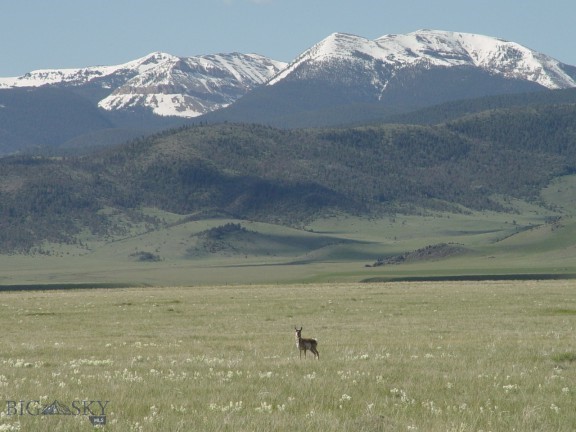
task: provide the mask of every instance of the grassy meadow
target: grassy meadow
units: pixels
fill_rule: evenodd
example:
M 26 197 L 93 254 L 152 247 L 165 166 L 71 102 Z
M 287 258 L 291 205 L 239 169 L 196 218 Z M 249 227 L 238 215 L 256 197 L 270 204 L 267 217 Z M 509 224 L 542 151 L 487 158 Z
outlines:
M 438 213 L 424 216 L 402 215 L 371 219 L 342 215 L 318 220 L 303 228 L 293 228 L 250 221 L 219 219 L 175 222 L 166 216 L 168 224 L 165 229 L 142 233 L 101 243 L 85 240 L 86 249 L 79 250 L 76 245 L 50 245 L 51 254 L 0 255 L 0 286 L 53 284 L 58 285 L 90 284 L 119 286 L 169 286 L 338 282 L 356 282 L 375 277 L 390 278 L 417 276 L 541 273 L 576 274 L 576 264 L 573 259 L 575 252 L 576 217 L 566 216 L 556 225 L 546 221 L 552 214 L 528 208 L 520 214 L 482 212 L 457 214 Z M 468 251 L 464 254 L 445 257 L 439 256 L 400 264 L 368 268 L 381 257 L 391 257 L 442 243 L 456 245 Z M 245 236 L 228 236 L 223 242 L 225 249 L 190 255 L 198 246 L 197 234 L 207 229 L 224 225 L 229 223 L 241 224 L 248 232 Z M 152 254 L 158 260 L 142 261 L 138 259 L 139 253 Z
M 3 332 L 0 360 L 0 389 L 4 404 L 0 418 L 0 431 L 84 431 L 93 428 L 87 414 L 101 414 L 100 405 L 89 401 L 105 402 L 106 425 L 98 428 L 114 431 L 263 431 L 279 430 L 324 431 L 573 431 L 576 425 L 576 281 L 505 281 L 497 282 L 344 283 L 130 288 L 0 292 L 0 322 Z M 299 358 L 293 335 L 295 325 L 303 326 L 303 336 L 317 338 L 320 360 Z M 35 415 L 55 400 L 71 409 L 72 415 Z M 90 411 L 83 410 L 83 401 L 87 401 Z

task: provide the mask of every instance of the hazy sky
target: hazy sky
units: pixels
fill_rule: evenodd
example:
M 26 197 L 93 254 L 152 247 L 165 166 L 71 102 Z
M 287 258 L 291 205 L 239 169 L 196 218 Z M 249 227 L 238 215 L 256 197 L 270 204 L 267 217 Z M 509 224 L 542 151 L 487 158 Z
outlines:
M 0 0 L 0 77 L 16 76 L 38 69 L 120 64 L 143 56 L 155 50 L 181 56 L 230 52 L 257 53 L 288 62 L 314 44 L 334 32 L 346 32 L 372 39 L 388 34 L 409 32 L 424 28 L 478 33 L 510 40 L 548 54 L 563 62 L 576 65 L 576 0 L 328 0 Z

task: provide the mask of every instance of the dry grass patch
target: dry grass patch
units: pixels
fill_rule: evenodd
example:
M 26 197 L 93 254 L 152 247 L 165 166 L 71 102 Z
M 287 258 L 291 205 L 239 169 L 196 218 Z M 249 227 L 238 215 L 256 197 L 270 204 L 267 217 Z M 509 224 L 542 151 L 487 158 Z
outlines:
M 0 293 L 0 325 L 5 329 L 0 364 L 0 390 L 5 401 L 36 401 L 43 407 L 56 400 L 72 408 L 73 401 L 109 401 L 105 409 L 108 430 L 136 431 L 181 430 L 223 431 L 286 430 L 319 431 L 509 431 L 570 431 L 576 423 L 576 386 L 574 315 L 549 311 L 576 309 L 575 281 L 507 282 L 463 282 L 262 286 L 172 287 L 105 290 Z M 91 427 L 87 415 L 8 415 L 5 407 L 0 430 L 83 431 Z M 293 333 L 294 325 L 303 326 L 303 337 L 317 337 L 321 361 L 299 359 Z

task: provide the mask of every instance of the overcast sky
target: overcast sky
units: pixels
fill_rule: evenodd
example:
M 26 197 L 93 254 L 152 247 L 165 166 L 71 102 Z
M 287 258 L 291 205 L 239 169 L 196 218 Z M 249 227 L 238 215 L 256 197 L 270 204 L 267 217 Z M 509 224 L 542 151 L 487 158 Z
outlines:
M 405 33 L 424 28 L 478 33 L 510 40 L 550 55 L 565 63 L 576 65 L 576 0 L 570 0 L 339 0 L 0 0 L 0 77 L 18 76 L 36 69 L 61 68 L 120 64 L 143 56 L 154 51 L 161 51 L 180 56 L 233 52 L 258 53 L 278 60 L 289 61 L 308 48 L 334 32 L 346 32 L 373 39 L 386 34 Z

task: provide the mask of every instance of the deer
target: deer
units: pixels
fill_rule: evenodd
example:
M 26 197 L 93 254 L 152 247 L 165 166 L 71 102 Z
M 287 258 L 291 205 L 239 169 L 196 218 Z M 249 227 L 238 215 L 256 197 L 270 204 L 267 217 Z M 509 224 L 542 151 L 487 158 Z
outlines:
M 317 349 L 317 340 L 310 338 L 301 338 L 302 326 L 299 330 L 296 326 L 295 329 L 295 333 L 296 345 L 299 350 L 300 358 L 301 360 L 301 354 L 303 350 L 306 356 L 307 350 L 310 350 L 314 355 L 317 360 L 319 360 L 319 353 Z

